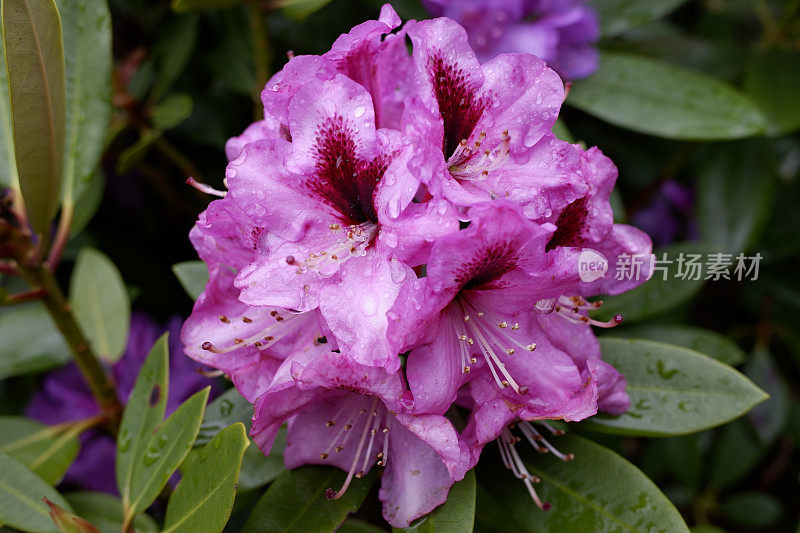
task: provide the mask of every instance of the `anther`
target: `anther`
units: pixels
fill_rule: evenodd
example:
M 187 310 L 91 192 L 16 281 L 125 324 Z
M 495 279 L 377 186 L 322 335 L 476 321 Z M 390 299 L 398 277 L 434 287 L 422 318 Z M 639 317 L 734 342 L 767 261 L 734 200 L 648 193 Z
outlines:
M 242 322 L 247 323 L 249 323 L 248 324 L 253 322 L 251 318 L 244 316 L 242 317 L 241 318 Z
M 320 459 L 325 460 L 323 459 L 327 459 L 328 455 L 329 454 L 323 453 L 320 455 Z
M 513 355 L 515 352 L 516 351 L 512 348 L 510 348 L 506 350 L 506 353 L 509 355 Z
M 331 421 L 326 422 L 326 426 L 329 427 L 333 427 L 335 425 L 335 421 L 331 420 Z
M 219 318 L 220 321 L 224 323 L 228 324 L 230 323 L 230 319 L 227 317 L 223 315 L 222 314 Z
M 505 321 L 503 321 L 498 324 L 500 328 L 504 329 L 508 327 L 508 323 Z

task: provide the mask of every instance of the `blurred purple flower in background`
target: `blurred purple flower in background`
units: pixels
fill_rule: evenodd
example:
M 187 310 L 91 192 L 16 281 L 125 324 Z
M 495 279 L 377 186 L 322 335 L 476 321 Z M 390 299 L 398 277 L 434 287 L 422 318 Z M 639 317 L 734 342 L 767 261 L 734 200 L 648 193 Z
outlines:
M 183 356 L 180 338 L 181 317 L 175 316 L 163 327 L 143 313 L 133 313 L 127 347 L 121 359 L 113 365 L 111 370 L 117 385 L 117 391 L 123 404 L 127 403 L 140 369 L 152 346 L 164 331 L 169 331 L 170 375 L 167 414 L 171 413 L 188 397 L 209 384 L 210 380 L 198 372 L 198 364 Z M 33 397 L 27 409 L 27 416 L 51 425 L 90 418 L 98 415 L 100 411 L 75 364 L 71 363 L 46 375 L 39 390 Z M 99 491 L 116 494 L 115 473 L 115 439 L 110 435 L 97 429 L 81 434 L 81 449 L 77 458 L 65 475 L 62 483 L 88 490 Z M 212 384 L 212 396 L 218 391 Z
M 582 0 L 422 0 L 431 15 L 447 17 L 459 22 L 469 33 L 470 43 L 481 62 L 485 62 L 502 53 L 531 53 L 544 60 L 563 77 L 569 80 L 579 79 L 590 75 L 598 68 L 598 56 L 594 44 L 599 38 L 599 21 L 596 12 Z
M 693 218 L 694 200 L 694 192 L 690 186 L 671 180 L 667 180 L 662 183 L 647 205 L 631 215 L 631 223 L 649 234 L 655 246 L 664 246 L 680 240 L 694 240 L 697 236 L 696 224 Z

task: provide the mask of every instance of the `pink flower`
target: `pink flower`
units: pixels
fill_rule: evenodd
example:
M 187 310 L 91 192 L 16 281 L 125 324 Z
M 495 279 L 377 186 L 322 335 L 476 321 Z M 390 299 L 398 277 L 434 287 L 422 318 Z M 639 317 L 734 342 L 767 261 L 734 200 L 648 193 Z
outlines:
M 467 206 L 495 198 L 507 198 L 520 203 L 529 218 L 536 218 L 549 210 L 559 209 L 585 194 L 587 187 L 579 175 L 580 149 L 555 139 L 550 131 L 557 117 L 564 95 L 564 87 L 558 75 L 547 67 L 544 62 L 529 54 L 505 54 L 481 65 L 469 45 L 463 28 L 450 19 L 437 19 L 413 24 L 408 31 L 413 44 L 413 56 L 416 67 L 417 98 L 409 100 L 404 117 L 405 131 L 427 147 L 425 156 L 437 170 L 426 184 L 434 194 L 441 193 L 456 205 Z
M 349 473 L 339 490 L 328 489 L 328 498 L 335 499 L 344 494 L 353 478 L 367 474 L 375 463 L 385 468 L 379 498 L 384 502 L 383 515 L 394 527 L 405 527 L 414 519 L 429 512 L 445 501 L 450 487 L 457 480 L 462 479 L 469 465 L 471 455 L 446 417 L 431 414 L 419 415 L 407 414 L 409 398 L 400 374 L 388 374 L 384 369 L 359 365 L 344 355 L 320 348 L 314 355 L 286 361 L 273 382 L 256 401 L 252 435 L 263 452 L 268 454 L 280 426 L 288 420 L 288 437 L 284 457 L 287 469 L 306 464 L 333 465 Z

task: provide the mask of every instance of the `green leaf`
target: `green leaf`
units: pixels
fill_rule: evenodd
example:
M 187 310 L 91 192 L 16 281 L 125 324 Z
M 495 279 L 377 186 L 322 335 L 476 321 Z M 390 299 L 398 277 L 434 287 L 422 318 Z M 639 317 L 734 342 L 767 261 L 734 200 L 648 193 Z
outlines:
M 165 26 L 162 39 L 158 40 L 158 45 L 154 51 L 158 58 L 157 76 L 152 89 L 151 97 L 152 101 L 158 101 L 172 86 L 184 71 L 189 60 L 194 52 L 198 37 L 199 17 L 195 14 L 181 16 Z
M 102 492 L 75 492 L 66 494 L 63 497 L 69 502 L 76 514 L 88 520 L 98 527 L 102 533 L 120 533 L 123 520 L 122 502 L 116 497 Z M 141 514 L 135 518 L 133 523 L 136 533 L 157 533 L 159 529 L 155 522 L 147 514 Z
M 87 226 L 99 208 L 102 201 L 105 190 L 105 176 L 103 170 L 99 169 L 91 176 L 88 184 L 84 187 L 80 196 L 76 201 L 72 219 L 71 236 L 76 236 Z
M 142 454 L 133 465 L 130 493 L 125 501 L 131 503 L 127 507 L 132 516 L 146 510 L 155 499 L 192 448 L 202 419 L 210 388 L 207 387 L 193 395 L 177 408 L 173 414 L 163 422 L 151 436 Z
M 192 466 L 185 472 L 181 481 L 169 501 L 166 513 L 164 532 L 222 532 L 231 512 L 236 493 L 236 487 L 244 453 L 250 444 L 244 424 L 236 423 L 221 431 L 205 446 Z
M 332 0 L 279 0 L 275 3 L 283 8 L 283 13 L 289 17 L 299 20 L 302 20 L 306 18 L 310 15 L 326 6 Z
M 70 360 L 70 351 L 42 303 L 34 302 L 0 310 L 0 336 L 3 340 L 2 356 L 0 358 L 0 378 L 41 371 L 64 364 Z
M 421 518 L 407 528 L 402 529 L 394 528 L 394 532 L 445 533 L 456 533 L 473 530 L 475 517 L 476 497 L 475 471 L 470 470 L 462 480 L 456 483 L 451 487 L 446 502 L 426 516 Z
M 604 360 L 613 366 L 625 376 L 631 405 L 627 412 L 617 417 L 601 413 L 585 422 L 585 426 L 598 431 L 639 436 L 674 436 L 687 434 L 726 423 L 744 414 L 769 396 L 736 370 L 700 353 L 675 346 L 645 340 L 602 338 L 600 342 Z
M 530 473 L 542 479 L 535 487 L 543 501 L 551 503 L 551 509 L 545 513 L 536 507 L 522 482 L 514 477 L 499 464 L 493 469 L 492 484 L 481 483 L 515 520 L 528 531 L 535 532 L 598 531 L 671 532 L 688 532 L 687 528 L 680 515 L 673 505 L 645 475 L 629 462 L 613 452 L 593 442 L 574 435 L 567 435 L 556 442 L 558 448 L 575 456 L 573 461 L 563 462 L 549 454 L 537 454 L 523 442 L 517 448 Z
M 134 470 L 141 461 L 146 449 L 149 439 L 163 419 L 166 409 L 169 372 L 168 335 L 164 334 L 153 346 L 140 371 L 123 415 L 117 442 L 116 465 L 116 478 L 119 491 L 125 501 L 130 501 L 130 496 Z
M 797 100 L 797 88 L 800 84 L 800 54 L 792 51 L 779 49 L 773 49 L 754 54 L 749 60 L 745 74 L 745 90 L 760 108 L 767 119 L 767 132 L 772 135 L 781 135 L 800 128 L 800 107 Z
M 705 271 L 701 272 L 697 280 L 687 267 L 679 270 L 681 256 L 687 261 L 692 256 L 699 256 L 699 264 L 704 264 L 706 255 L 713 251 L 709 246 L 701 243 L 679 243 L 654 251 L 659 265 L 667 268 L 667 272 L 655 271 L 652 278 L 640 286 L 622 294 L 604 298 L 603 305 L 595 314 L 600 318 L 607 321 L 617 314 L 623 315 L 625 323 L 629 323 L 642 320 L 670 310 L 690 300 L 705 285 Z M 666 263 L 661 263 L 662 259 L 666 259 Z
M 707 242 L 719 246 L 717 251 L 735 254 L 746 251 L 754 244 L 770 213 L 774 174 L 771 149 L 767 141 L 762 139 L 707 147 L 701 155 L 703 164 L 699 170 L 696 203 L 696 217 L 701 237 Z
M 67 511 L 51 501 L 45 498 L 45 502 L 49 508 L 49 513 L 51 518 L 58 528 L 61 533 L 100 533 L 98 528 L 86 520 Z
M 741 528 L 768 529 L 774 527 L 780 519 L 783 511 L 780 501 L 772 495 L 759 492 L 741 492 L 727 497 L 722 503 L 722 511 L 731 523 Z
M 80 444 L 77 436 L 95 421 L 89 420 L 52 426 L 48 426 L 31 419 L 15 416 L 0 417 L 0 449 L 19 460 L 47 482 L 54 486 L 61 479 L 79 452 Z
M 71 279 L 70 290 L 70 301 L 75 317 L 97 354 L 102 358 L 111 362 L 117 361 L 123 354 L 127 343 L 130 321 L 130 305 L 129 296 L 119 272 L 113 263 L 102 252 L 89 248 L 84 248 L 79 253 Z
M 253 413 L 253 407 L 235 388 L 231 388 L 208 405 L 197 437 L 195 441 L 195 446 L 207 444 L 218 432 L 236 422 L 240 422 L 249 428 Z
M 2 0 L 2 21 L 5 57 L 11 106 L 11 121 L 13 132 L 16 165 L 27 218 L 36 233 L 49 236 L 50 223 L 59 207 L 63 166 L 65 123 L 65 72 L 61 22 L 55 0 Z
M 11 187 L 18 190 L 18 180 L 11 118 L 11 114 L 8 83 L 3 40 L 0 37 L 0 187 Z
M 563 119 L 560 118 L 556 120 L 553 126 L 552 131 L 557 139 L 571 143 L 574 143 L 575 141 L 574 137 L 569 129 L 565 123 L 564 123 Z
M 63 28 L 63 42 L 66 65 L 66 97 L 65 130 L 66 140 L 63 173 L 63 199 L 65 207 L 73 205 L 81 196 L 95 175 L 104 146 L 111 115 L 111 85 L 112 63 L 111 36 L 111 17 L 106 0 L 57 0 Z
M 276 479 L 256 504 L 244 527 L 248 533 L 264 533 L 268 532 L 299 533 L 333 531 L 344 521 L 348 514 L 357 511 L 375 480 L 375 473 L 360 479 L 354 479 L 341 499 L 329 501 L 326 496 L 326 490 L 330 488 L 338 488 L 344 481 L 346 474 L 338 469 L 320 466 L 305 466 L 292 470 L 287 470 Z
M 745 419 L 740 419 L 723 427 L 715 445 L 711 460 L 709 487 L 718 491 L 733 485 L 748 475 L 757 465 L 766 451 L 765 447 L 760 441 L 754 430 L 747 423 Z
M 208 9 L 221 9 L 235 7 L 242 4 L 242 0 L 172 0 L 171 6 L 174 11 L 178 13 L 182 13 L 192 11 Z
M 209 278 L 207 267 L 203 261 L 197 260 L 178 263 L 172 266 L 172 270 L 184 289 L 192 300 L 196 300 L 203 291 Z
M 746 354 L 737 344 L 728 337 L 712 331 L 689 326 L 677 325 L 666 325 L 654 324 L 629 327 L 615 328 L 608 331 L 604 336 L 642 339 L 656 341 L 679 346 L 702 353 L 728 365 L 734 366 L 739 364 L 745 360 Z
M 4 452 L 0 451 L 0 522 L 17 529 L 35 533 L 58 533 L 58 529 L 49 516 L 49 509 L 42 499 L 46 498 L 68 511 L 72 511 L 70 506 L 59 493 L 22 463 Z
M 607 37 L 615 36 L 625 32 L 630 29 L 661 18 L 668 15 L 687 0 L 661 0 L 655 2 L 651 0 L 590 0 L 590 4 L 597 10 L 599 16 L 602 36 Z
M 764 119 L 756 105 L 747 97 L 723 81 L 662 62 L 627 54 L 604 52 L 601 57 L 599 70 L 589 78 L 574 83 L 567 99 L 567 103 L 612 124 L 635 131 L 672 139 L 691 140 L 715 140 L 743 138 L 760 134 L 764 129 Z
M 756 347 L 744 370 L 745 374 L 756 384 L 765 390 L 770 397 L 770 401 L 756 407 L 748 414 L 748 418 L 755 429 L 759 438 L 764 445 L 771 445 L 782 433 L 789 419 L 790 403 L 790 395 L 789 390 L 773 360 L 769 353 L 763 347 Z
M 162 131 L 173 128 L 186 120 L 191 115 L 193 107 L 193 100 L 188 94 L 176 94 L 169 96 L 154 107 L 151 115 L 151 119 L 154 129 L 158 131 Z

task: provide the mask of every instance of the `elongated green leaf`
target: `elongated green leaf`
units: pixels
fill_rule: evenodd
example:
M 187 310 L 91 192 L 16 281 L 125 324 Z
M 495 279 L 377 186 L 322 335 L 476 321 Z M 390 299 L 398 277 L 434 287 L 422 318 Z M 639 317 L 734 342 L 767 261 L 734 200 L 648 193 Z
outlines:
M 372 524 L 356 519 L 351 518 L 345 521 L 339 529 L 337 529 L 337 533 L 385 533 L 386 530 Z
M 144 454 L 149 440 L 155 429 L 162 421 L 165 413 L 168 394 L 169 362 L 167 334 L 164 334 L 153 346 L 141 369 L 124 412 L 117 441 L 116 466 L 116 482 L 124 501 L 130 501 L 131 489 L 134 469 Z
M 43 304 L 35 302 L 0 310 L 0 337 L 4 341 L 0 363 L 0 378 L 41 371 L 64 364 L 70 359 L 69 349 L 54 324 Z
M 207 267 L 203 261 L 189 261 L 178 263 L 172 266 L 172 269 L 182 286 L 192 300 L 196 300 L 198 296 L 202 293 L 209 278 Z
M 68 501 L 77 515 L 88 520 L 98 527 L 102 533 L 120 533 L 123 519 L 122 502 L 116 497 L 102 492 L 76 492 L 64 494 L 64 498 Z M 160 530 L 153 520 L 146 514 L 141 514 L 135 518 L 133 523 L 136 533 L 155 533 Z
M 28 219 L 34 231 L 43 235 L 49 233 L 49 225 L 59 206 L 63 165 L 65 112 L 65 73 L 61 23 L 55 0 L 3 0 L 2 5 L 3 37 L 11 107 L 11 119 L 19 181 Z
M 58 533 L 58 529 L 49 516 L 49 509 L 42 499 L 46 498 L 68 511 L 73 511 L 68 503 L 47 483 L 35 474 L 22 463 L 4 452 L 0 451 L 0 522 L 17 529 L 37 533 Z
M 191 115 L 193 107 L 193 100 L 189 95 L 183 94 L 175 94 L 169 96 L 154 107 L 151 117 L 153 128 L 158 131 L 163 131 L 174 127 L 185 121 Z
M 517 447 L 529 472 L 542 480 L 535 488 L 543 500 L 552 504 L 548 512 L 540 511 L 531 499 L 522 482 L 498 465 L 486 483 L 482 477 L 481 483 L 525 530 L 538 533 L 576 531 L 687 532 L 688 528 L 673 505 L 641 471 L 617 454 L 588 440 L 572 435 L 558 439 L 557 445 L 562 451 L 574 454 L 576 459 L 565 463 L 550 455 L 537 454 L 522 442 Z
M 602 36 L 607 37 L 618 35 L 630 29 L 661 18 L 667 15 L 687 0 L 660 0 L 655 2 L 651 0 L 591 0 L 590 4 L 597 10 L 599 16 Z
M 605 298 L 603 305 L 596 314 L 607 321 L 617 314 L 622 314 L 626 323 L 642 320 L 670 310 L 690 300 L 704 285 L 706 272 L 701 268 L 705 263 L 706 255 L 714 250 L 707 245 L 699 243 L 680 243 L 655 251 L 658 267 L 667 269 L 666 273 L 660 270 L 655 271 L 652 278 L 639 287 L 621 294 Z M 701 267 L 698 272 L 688 265 L 693 262 Z
M 249 428 L 253 413 L 253 407 L 235 388 L 231 388 L 208 405 L 195 444 L 197 446 L 207 444 L 218 432 L 236 422 L 240 422 Z
M 56 525 L 61 533 L 100 533 L 99 529 L 88 521 L 69 512 L 49 500 L 45 499 L 45 503 L 48 505 L 50 517 Z
M 668 64 L 632 55 L 607 52 L 601 54 L 600 68 L 593 76 L 575 83 L 568 96 L 567 103 L 613 124 L 635 131 L 672 139 L 697 140 L 737 139 L 757 135 L 764 131 L 764 119 L 756 105 L 746 96 L 722 81 Z
M 123 281 L 115 265 L 101 252 L 86 247 L 79 254 L 70 284 L 70 300 L 76 319 L 98 355 L 104 359 L 112 362 L 118 360 L 124 352 L 127 342 L 130 320 L 130 300 Z
M 723 424 L 742 415 L 767 398 L 766 394 L 736 370 L 700 353 L 666 344 L 642 340 L 605 338 L 600 341 L 604 360 L 613 366 L 625 376 L 631 405 L 627 412 L 617 417 L 601 414 L 591 418 L 584 424 L 595 430 L 629 435 L 652 436 L 673 436 L 686 434 Z
M 2 38 L 0 38 L 0 187 L 12 187 L 18 190 L 18 180 L 11 119 L 11 114 L 9 96 L 9 91 L 5 59 L 4 47 Z
M 194 51 L 198 36 L 199 18 L 195 13 L 177 18 L 164 29 L 163 36 L 154 52 L 158 59 L 157 73 L 150 97 L 155 101 L 160 100 L 168 91 L 183 72 Z
M 608 331 L 605 336 L 651 340 L 679 346 L 702 353 L 728 365 L 735 366 L 744 361 L 746 356 L 743 350 L 729 338 L 712 331 L 689 326 L 675 325 L 639 325 L 641 326 L 615 328 Z
M 745 75 L 745 89 L 749 95 L 759 106 L 767 119 L 767 131 L 772 135 L 784 134 L 800 128 L 800 106 L 797 99 L 797 88 L 800 84 L 800 54 L 794 51 L 774 49 L 754 55 L 748 63 Z
M 111 114 L 111 76 L 112 68 L 111 33 L 111 18 L 106 0 L 56 0 L 62 20 L 64 50 L 66 65 L 66 141 L 63 174 L 63 201 L 65 206 L 71 206 L 79 199 L 95 174 L 104 145 Z
M 426 516 L 421 518 L 407 528 L 401 529 L 394 528 L 394 532 L 445 533 L 457 533 L 465 531 L 472 531 L 474 525 L 476 501 L 476 488 L 474 471 L 470 470 L 463 480 L 456 483 L 451 488 L 446 502 Z
M 698 225 L 702 239 L 719 247 L 716 251 L 734 254 L 746 251 L 754 244 L 770 213 L 774 175 L 770 145 L 764 140 L 751 140 L 709 147 L 703 152 L 697 190 L 696 211 Z
M 760 440 L 754 429 L 747 422 L 745 418 L 733 422 L 722 428 L 711 457 L 709 486 L 718 491 L 733 485 L 748 475 L 758 464 L 767 451 L 766 447 Z
M 77 456 L 80 446 L 77 435 L 88 426 L 81 422 L 56 426 L 48 426 L 27 418 L 14 416 L 0 417 L 0 449 L 22 462 L 48 483 L 54 484 L 59 481 Z
M 242 0 L 172 0 L 171 6 L 174 11 L 180 13 L 199 10 L 210 9 L 221 9 L 233 7 L 242 4 Z
M 283 7 L 283 12 L 288 16 L 295 19 L 302 20 L 327 5 L 332 0 L 278 0 L 277 4 Z
M 130 494 L 128 500 L 131 513 L 137 514 L 145 510 L 156 498 L 171 476 L 178 468 L 192 447 L 202 420 L 205 406 L 211 387 L 207 387 L 186 400 L 168 419 L 164 421 L 150 438 L 145 448 L 144 453 L 133 465 Z
M 744 369 L 745 374 L 756 384 L 765 390 L 770 397 L 770 401 L 757 406 L 748 414 L 748 418 L 763 444 L 769 446 L 782 434 L 789 417 L 790 405 L 790 392 L 771 356 L 765 349 L 758 347 L 754 351 Z
M 185 473 L 177 489 L 170 499 L 166 513 L 164 532 L 187 532 L 192 533 L 205 532 L 214 533 L 222 531 L 230 515 L 235 497 L 237 483 L 244 453 L 250 443 L 244 424 L 236 423 L 220 431 L 201 451 L 197 460 Z
M 244 531 L 251 533 L 280 532 L 284 533 L 318 531 L 333 531 L 344 521 L 348 514 L 357 511 L 375 480 L 375 473 L 360 479 L 354 479 L 345 493 L 339 500 L 327 501 L 326 489 L 340 487 L 345 478 L 345 473 L 337 469 L 318 466 L 305 466 L 292 470 L 288 470 L 277 478 L 257 503 L 244 527 Z

